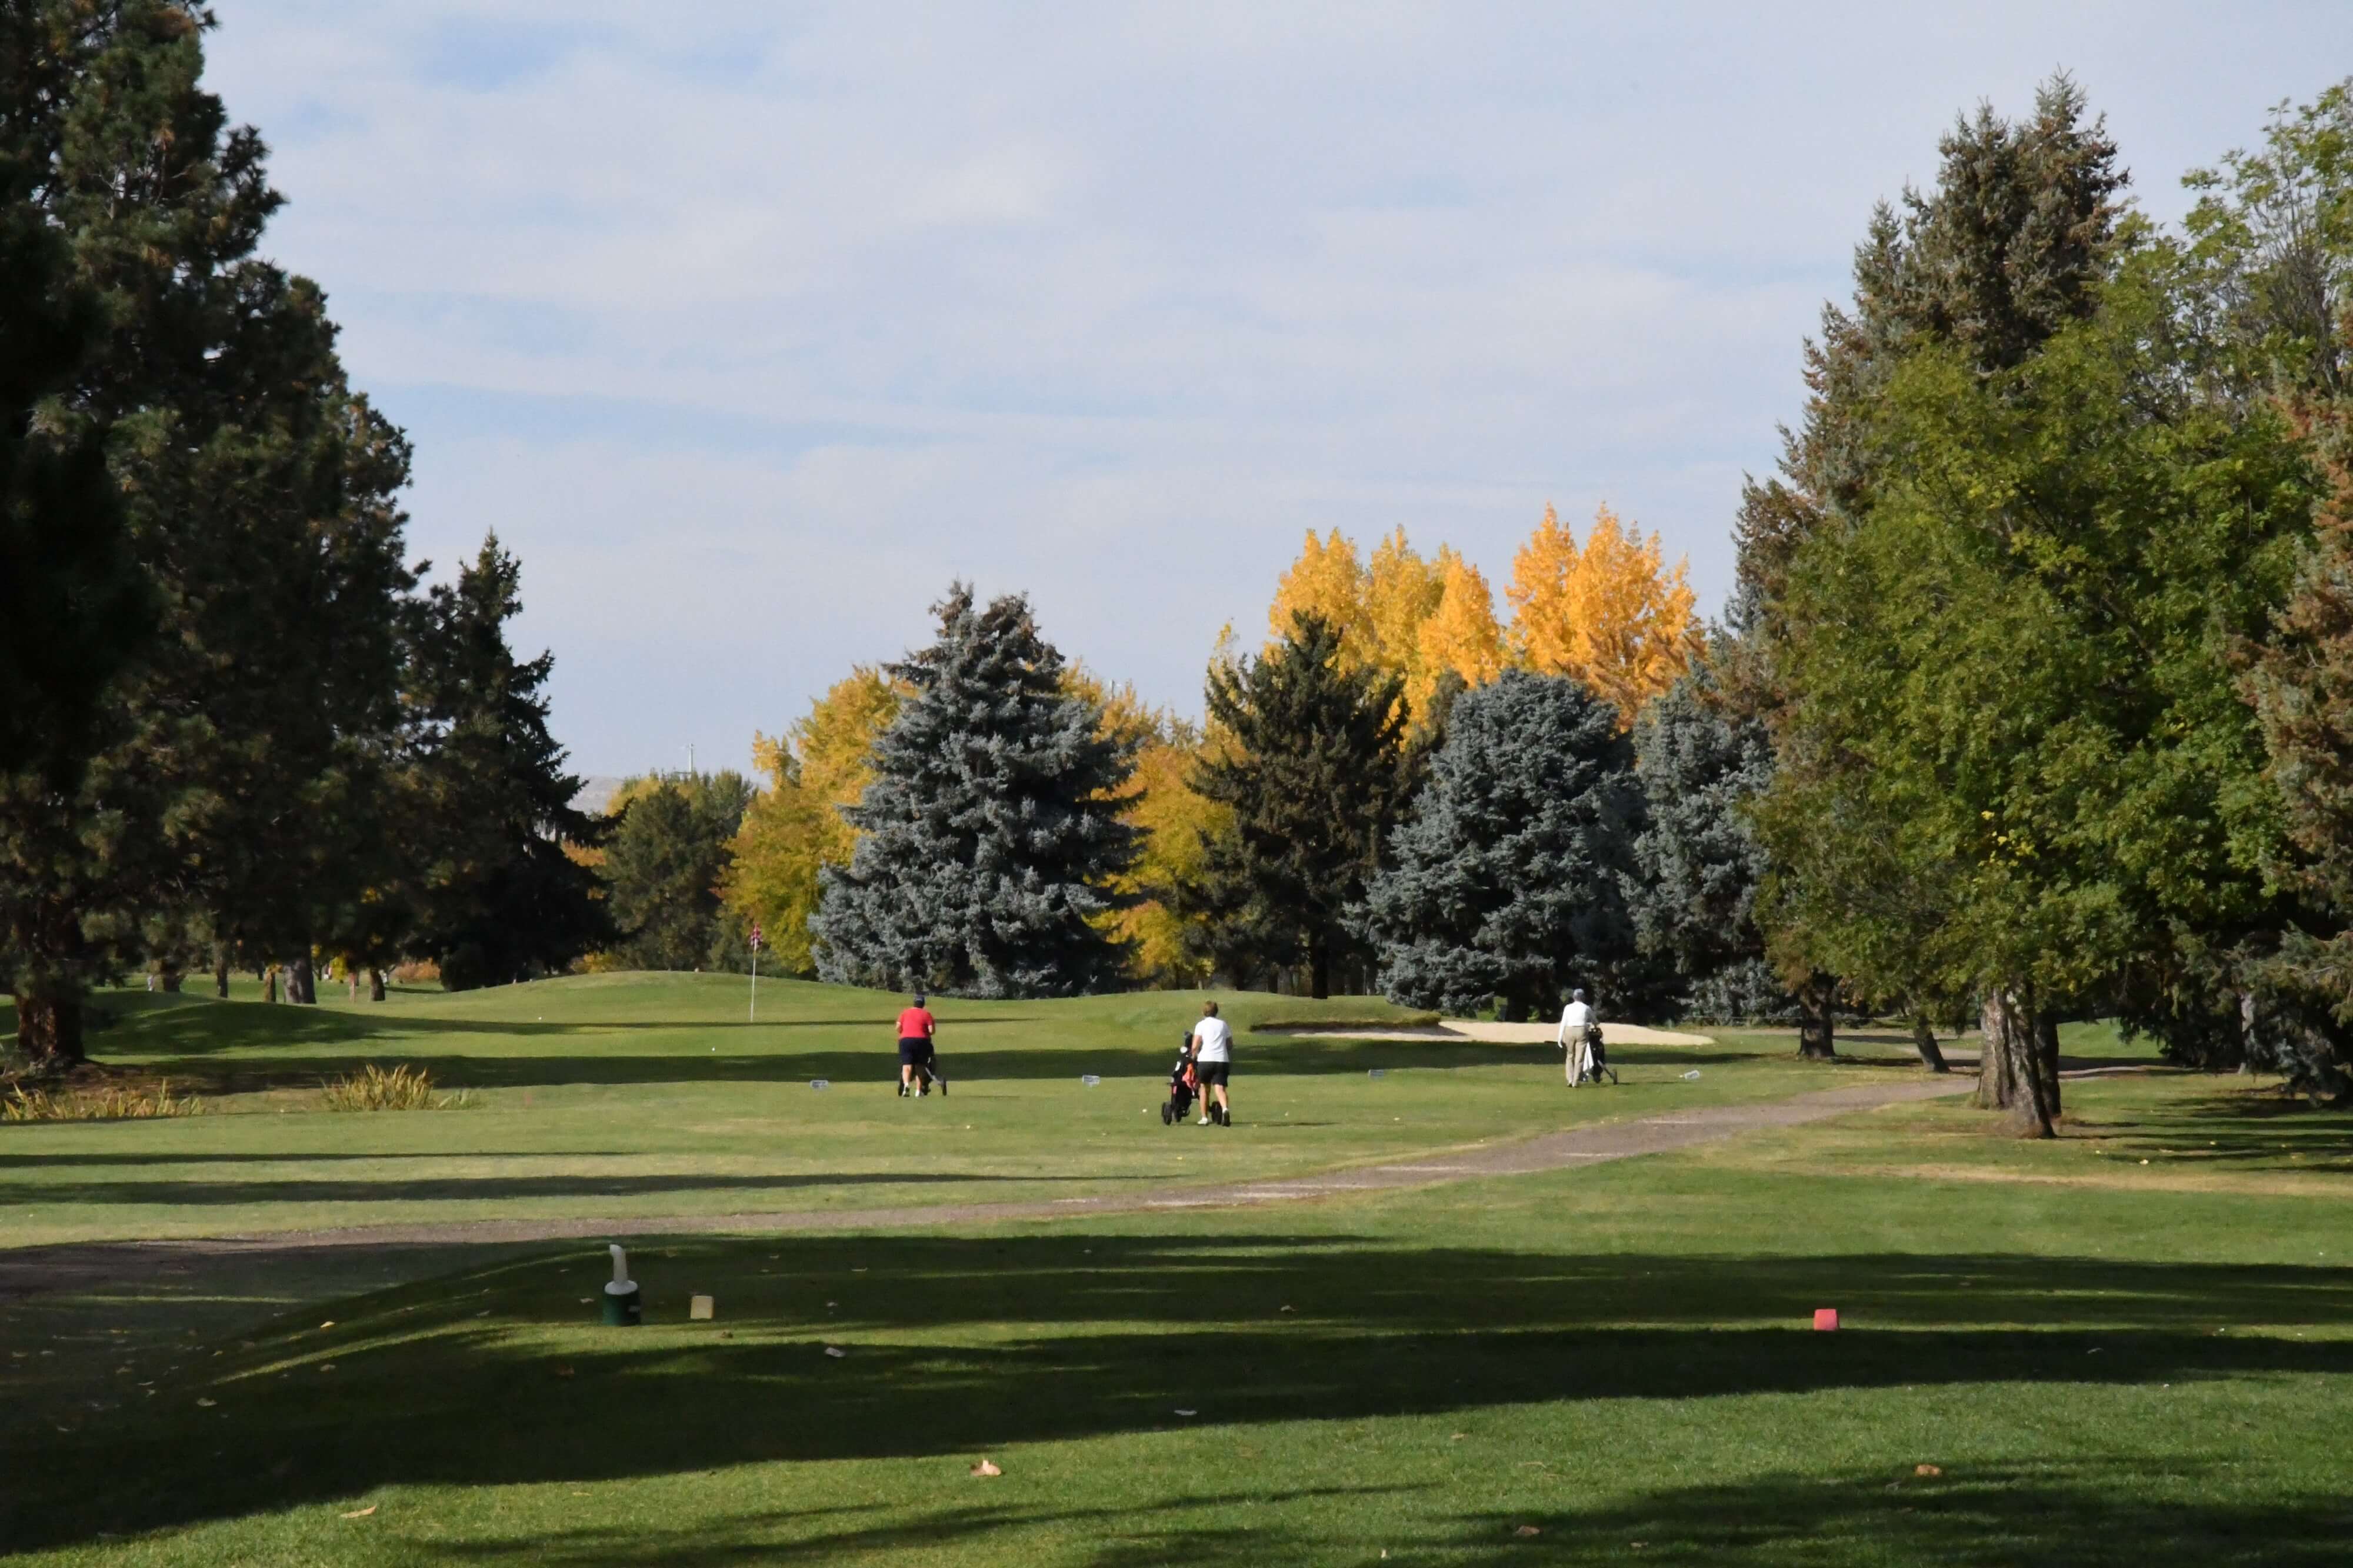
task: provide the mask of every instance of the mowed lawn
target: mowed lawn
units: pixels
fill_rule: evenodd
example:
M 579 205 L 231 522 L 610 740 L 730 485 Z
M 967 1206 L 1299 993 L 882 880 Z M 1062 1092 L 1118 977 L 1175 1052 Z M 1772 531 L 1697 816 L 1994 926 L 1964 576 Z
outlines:
M 1234 1129 L 1163 1128 L 1166 1075 L 1201 1003 L 1198 994 L 1151 994 L 1050 1003 L 937 1002 L 947 1097 L 898 1099 L 893 1021 L 905 998 L 801 983 L 763 982 L 755 1024 L 741 976 L 589 975 L 465 994 L 400 992 L 380 1005 L 326 993 L 319 1008 L 124 992 L 106 994 L 93 1047 L 109 1065 L 139 1064 L 202 1096 L 206 1115 L 132 1123 L 0 1125 L 0 1245 L 252 1234 L 293 1228 L 563 1216 L 633 1217 L 1176 1194 L 1193 1184 L 1284 1176 L 1694 1105 L 1784 1097 L 1872 1069 L 1801 1065 L 1779 1038 L 1620 1049 L 1621 1086 L 1601 1093 L 1568 1094 L 1552 1047 L 1318 1039 L 1254 1032 L 1262 1022 L 1414 1021 L 1380 1001 L 1226 997 L 1239 1028 Z M 385 1113 L 330 1112 L 317 1085 L 367 1063 L 419 1065 L 469 1102 L 464 1110 Z M 1905 1069 L 1893 1047 L 1873 1047 L 1883 1068 Z
M 819 1236 L 659 1237 L 637 1253 L 648 1325 L 607 1331 L 592 1321 L 605 1262 L 594 1244 L 439 1243 L 229 1257 L 158 1245 L 138 1276 L 0 1306 L 0 1547 L 34 1563 L 259 1564 L 1223 1563 L 2338 1564 L 2353 1534 L 2344 1457 L 2353 1446 L 2353 1118 L 2297 1109 L 2232 1079 L 2164 1073 L 2070 1083 L 2067 1135 L 2042 1145 L 1996 1139 L 1962 1102 L 1914 1103 L 1587 1169 L 1297 1204 Z M 1314 1102 L 1463 1100 L 1417 1133 L 1440 1144 L 1483 1101 L 1533 1131 L 1567 1097 L 1535 1067 L 1478 1060 L 1368 1079 L 1307 1057 L 1266 1082 Z M 1891 1068 L 1800 1068 L 1763 1036 L 1690 1050 L 1703 1079 L 1658 1062 L 1659 1094 L 1753 1078 L 1782 1095 Z M 1029 1122 L 1038 1173 L 1088 1159 L 1087 1089 L 1005 1073 L 1063 1113 Z M 493 1110 L 361 1116 L 288 1111 L 373 1140 L 393 1124 L 481 1125 Z M 1214 1147 L 1220 1130 L 1148 1127 L 1115 1132 L 1140 1163 Z M 533 1089 L 532 1116 L 569 1116 L 545 1096 L 692 1090 L 683 1075 Z M 747 1095 L 792 1086 L 739 1067 L 704 1089 Z M 77 1129 L 2 1127 L 13 1182 L 35 1163 L 16 1135 Z M 1128 999 L 1106 1003 L 1091 1047 L 1112 1051 Z M 195 1122 L 81 1130 L 174 1137 Z M 1032 1026 L 1005 1054 L 1057 1050 Z M 713 1321 L 688 1321 L 694 1292 L 717 1298 Z M 182 1059 L 244 1058 L 229 1038 Z M 1812 1331 L 1818 1307 L 1842 1312 L 1839 1332 Z M 2118 1051 L 2086 1029 L 2070 1049 Z

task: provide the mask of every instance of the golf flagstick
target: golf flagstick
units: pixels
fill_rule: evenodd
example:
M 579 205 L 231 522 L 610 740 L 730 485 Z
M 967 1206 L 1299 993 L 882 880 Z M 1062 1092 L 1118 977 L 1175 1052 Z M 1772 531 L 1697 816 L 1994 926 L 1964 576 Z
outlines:
M 757 959 L 762 942 L 762 932 L 756 922 L 753 925 L 750 934 L 750 946 L 752 958 L 750 1000 L 746 1022 L 756 1022 L 756 999 Z

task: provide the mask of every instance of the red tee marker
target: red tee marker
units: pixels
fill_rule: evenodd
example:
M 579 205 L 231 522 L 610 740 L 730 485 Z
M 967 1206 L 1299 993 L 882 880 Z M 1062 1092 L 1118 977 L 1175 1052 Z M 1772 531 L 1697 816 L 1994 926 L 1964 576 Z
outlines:
M 1840 1326 L 1839 1311 L 1835 1309 L 1824 1308 L 1816 1310 L 1813 1316 L 1813 1326 L 1815 1330 L 1824 1331 L 1836 1331 Z

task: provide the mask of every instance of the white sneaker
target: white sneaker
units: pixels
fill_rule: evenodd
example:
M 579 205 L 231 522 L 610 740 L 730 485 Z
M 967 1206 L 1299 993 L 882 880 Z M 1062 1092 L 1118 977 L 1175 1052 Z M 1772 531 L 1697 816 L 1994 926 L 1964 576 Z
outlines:
M 1209 1124 L 1209 1118 L 1205 1114 L 1198 1120 L 1196 1124 L 1205 1126 Z

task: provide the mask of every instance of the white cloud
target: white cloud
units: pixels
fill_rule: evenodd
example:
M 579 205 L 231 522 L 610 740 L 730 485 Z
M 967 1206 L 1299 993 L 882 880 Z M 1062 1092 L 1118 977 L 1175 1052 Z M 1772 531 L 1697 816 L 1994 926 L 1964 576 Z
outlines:
M 597 771 L 742 750 L 754 722 L 774 730 L 849 664 L 903 649 L 951 574 L 1030 592 L 1067 647 L 1161 700 L 1192 705 L 1208 641 L 1229 617 L 1250 631 L 1304 527 L 1456 542 L 1497 578 L 1546 498 L 1580 518 L 1604 499 L 1689 555 L 1704 599 L 1723 593 L 1740 471 L 1768 467 L 1799 395 L 1797 345 L 1841 276 L 1872 201 L 1933 173 L 1936 134 L 1980 96 L 2016 110 L 2053 65 L 2072 66 L 2109 116 L 2154 211 L 2178 211 L 2178 173 L 2254 135 L 2270 102 L 2315 92 L 2353 55 L 2353 13 L 2336 1 L 2219 10 L 2191 5 L 1661 6 L 1297 5 L 650 6 L 621 0 L 243 0 L 210 43 L 213 83 L 269 137 L 287 207 L 269 247 L 329 287 L 353 372 L 418 438 L 417 538 L 445 561 L 494 525 L 524 554 L 530 631 L 557 651 L 560 729 Z

